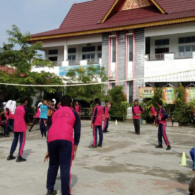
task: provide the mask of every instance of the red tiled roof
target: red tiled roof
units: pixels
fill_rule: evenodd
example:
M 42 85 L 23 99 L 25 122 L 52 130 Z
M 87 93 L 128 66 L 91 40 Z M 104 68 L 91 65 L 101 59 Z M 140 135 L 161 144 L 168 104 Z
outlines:
M 159 5 L 160 5 L 161 9 L 162 7 L 163 9 L 166 13 L 170 13 L 183 11 L 195 9 L 195 0 L 155 0 L 155 2 Z
M 54 30 L 36 34 L 32 35 L 32 37 L 37 37 L 42 36 L 63 34 L 68 33 L 77 32 L 100 29 L 130 25 L 147 23 L 151 22 L 155 22 L 167 20 L 183 18 L 188 17 L 195 16 L 195 0 L 187 0 L 191 2 L 191 6 L 186 9 L 183 2 L 182 4 L 185 8 L 182 9 L 179 5 L 180 5 L 181 0 L 155 0 L 167 13 L 170 9 L 175 10 L 168 14 L 163 14 L 154 6 L 147 7 L 143 8 L 128 10 L 116 12 L 117 13 L 103 23 L 97 23 L 102 20 L 115 0 L 95 0 L 93 1 L 78 4 L 74 4 L 70 11 L 61 25 L 59 29 Z M 169 9 L 168 3 L 169 1 L 170 7 Z M 87 10 L 84 13 L 83 10 Z M 107 8 L 102 8 L 105 7 Z
M 13 74 L 16 70 L 7 66 L 0 66 L 0 71 L 7 72 L 9 74 Z
M 106 14 L 112 6 L 115 1 L 116 0 L 93 0 L 95 1 L 90 1 L 77 4 L 73 4 L 73 5 L 69 12 L 62 23 L 60 27 L 60 29 L 69 27 L 69 28 L 77 26 L 95 24 L 101 21 Z

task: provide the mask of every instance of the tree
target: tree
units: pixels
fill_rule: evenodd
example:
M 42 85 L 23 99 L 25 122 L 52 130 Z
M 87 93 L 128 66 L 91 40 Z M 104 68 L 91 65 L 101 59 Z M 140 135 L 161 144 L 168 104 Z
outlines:
M 178 122 L 182 123 L 186 123 L 190 121 L 190 111 L 188 106 L 185 102 L 185 90 L 181 83 L 180 82 L 179 86 L 176 91 L 177 92 L 177 96 L 175 102 L 175 108 L 173 113 L 172 111 L 172 120 Z
M 63 80 L 58 76 L 52 73 L 42 71 L 41 73 L 35 72 L 30 72 L 33 66 L 41 67 L 46 66 L 53 67 L 52 62 L 48 60 L 44 60 L 40 54 L 38 54 L 39 50 L 43 47 L 41 42 L 37 42 L 31 45 L 27 42 L 30 38 L 30 33 L 22 34 L 17 26 L 13 25 L 11 31 L 8 30 L 7 32 L 9 36 L 8 40 L 8 44 L 4 43 L 2 49 L 0 46 L 0 65 L 3 66 L 9 65 L 16 70 L 13 74 L 9 74 L 6 72 L 0 71 L 0 82 L 3 83 L 24 84 L 37 85 L 63 85 Z M 52 87 L 47 87 L 41 88 L 35 87 L 31 87 L 11 86 L 1 85 L 0 89 L 0 93 L 6 92 L 9 99 L 16 99 L 20 96 L 25 96 L 29 97 L 35 95 L 37 91 L 45 91 L 49 93 L 55 93 L 62 90 L 64 88 L 60 87 L 56 88 Z M 16 50 L 17 46 L 20 48 Z
M 104 82 L 108 80 L 105 71 L 103 67 L 90 65 L 86 67 L 79 66 L 78 68 L 70 69 L 66 75 L 68 78 L 64 80 L 66 80 L 68 84 L 86 84 L 86 85 L 81 86 L 73 86 L 67 87 L 67 93 L 65 93 L 69 95 L 74 99 L 80 99 L 84 100 L 88 102 L 92 101 L 96 98 L 100 98 L 101 102 L 102 101 L 106 100 L 106 86 L 105 84 L 101 84 L 87 85 L 89 82 L 90 83 L 95 83 Z
M 9 65 L 15 68 L 18 72 L 23 73 L 28 75 L 34 65 L 38 66 L 36 67 L 40 67 L 47 66 L 52 67 L 53 65 L 51 61 L 43 59 L 41 54 L 38 54 L 38 51 L 41 50 L 42 46 L 42 42 L 37 42 L 31 45 L 28 42 L 30 38 L 30 33 L 28 33 L 22 34 L 19 28 L 15 25 L 13 25 L 11 30 L 7 30 L 7 33 L 9 37 L 8 40 L 8 44 L 3 43 L 3 47 L 1 48 L 0 46 L 0 65 L 2 66 Z M 18 51 L 14 48 L 19 47 Z
M 110 111 L 110 115 L 112 118 L 121 119 L 123 120 L 126 116 L 127 114 L 127 108 L 129 105 L 127 102 L 126 96 L 125 95 L 122 89 L 124 88 L 122 86 L 118 86 L 108 91 L 108 94 L 110 98 L 111 106 Z

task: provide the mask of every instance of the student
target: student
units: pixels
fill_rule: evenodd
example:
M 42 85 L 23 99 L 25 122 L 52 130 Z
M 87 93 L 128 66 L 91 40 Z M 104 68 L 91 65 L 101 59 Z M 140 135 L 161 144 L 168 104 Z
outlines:
M 162 137 L 163 137 L 166 144 L 167 145 L 167 149 L 165 150 L 170 150 L 171 148 L 170 144 L 168 140 L 168 138 L 166 134 L 166 120 L 168 117 L 168 115 L 163 107 L 162 108 L 163 103 L 160 99 L 158 102 L 159 111 L 158 114 L 158 121 L 157 119 L 158 124 L 156 124 L 156 127 L 158 127 L 158 139 L 159 145 L 155 147 L 158 148 L 163 148 L 162 141 Z
M 193 147 L 190 151 L 190 155 L 193 162 L 193 171 L 195 171 L 194 166 L 194 159 L 195 161 L 194 156 L 194 149 Z
M 109 115 L 109 102 L 107 101 L 105 101 L 105 105 L 103 109 L 104 117 L 105 120 L 104 121 L 103 133 L 106 133 L 110 131 L 107 131 L 109 124 L 109 119 L 111 119 Z
M 53 108 L 48 106 L 47 103 L 48 103 L 47 100 L 44 100 L 42 105 L 40 105 L 40 127 L 41 133 L 41 137 L 42 139 L 44 135 L 46 138 L 47 126 L 46 128 L 48 116 L 47 115 L 48 109 L 52 109 L 53 111 Z
M 54 195 L 58 193 L 54 189 L 54 187 L 59 167 L 60 165 L 61 177 L 61 187 L 62 195 L 70 195 L 71 193 L 70 185 L 71 181 L 71 177 L 70 173 L 72 162 L 75 158 L 80 138 L 80 131 L 81 127 L 80 118 L 77 112 L 70 108 L 72 100 L 71 100 L 70 96 L 66 96 L 62 97 L 62 107 L 55 112 L 52 117 L 52 125 L 48 133 L 48 151 L 45 157 L 44 162 L 49 159 L 49 165 L 47 179 L 47 191 L 48 189 L 47 195 Z M 72 136 L 74 131 L 74 137 Z
M 78 102 L 79 101 L 76 101 L 75 110 L 79 115 L 80 117 L 81 112 L 81 108 Z
M 39 108 L 42 103 L 41 101 L 35 109 L 35 113 L 33 123 L 29 130 L 29 132 L 31 132 L 33 127 L 34 127 L 35 124 L 39 121 L 40 113 L 40 108 Z
M 96 107 L 95 107 L 93 112 L 92 119 L 91 127 L 93 130 L 93 136 L 94 138 L 93 145 L 89 146 L 89 148 L 93 148 L 102 147 L 103 139 L 102 125 L 103 117 L 103 108 L 101 107 L 99 98 L 96 98 L 95 101 Z M 99 143 L 97 146 L 97 132 L 99 129 Z
M 153 121 L 155 125 L 157 122 L 157 118 L 156 117 L 157 113 L 156 115 L 156 110 L 152 102 L 150 105 L 151 106 L 149 110 L 150 110 L 152 117 L 154 121 Z
M 135 134 L 141 135 L 140 134 L 140 121 L 141 115 L 144 111 L 144 110 L 140 105 L 139 107 L 138 102 L 136 99 L 134 102 L 134 105 L 132 109 L 133 117 L 134 126 L 135 130 Z
M 49 109 L 48 108 L 47 115 L 48 119 L 47 120 L 47 129 L 48 131 L 51 126 L 52 122 L 51 116 L 52 118 L 53 110 Z M 52 103 L 49 99 L 48 101 L 48 105 L 47 103 L 48 106 L 53 108 L 54 109 L 53 105 L 52 107 Z
M 13 131 L 14 123 L 14 117 L 16 106 L 16 101 L 9 100 L 6 105 L 6 119 L 7 123 L 5 124 L 7 124 L 5 129 L 5 133 L 8 138 L 9 134 L 10 128 L 11 126 Z
M 58 109 L 62 107 L 61 105 L 61 101 L 60 101 L 57 106 L 58 108 Z
M 3 110 L 1 111 L 0 112 L 0 125 L 4 130 L 4 136 L 7 137 L 6 132 L 5 128 L 6 130 L 6 123 L 2 121 L 4 120 L 2 119 L 4 115 L 4 110 Z
M 26 132 L 27 128 L 26 123 L 28 123 L 28 108 L 26 107 L 27 103 L 28 103 L 27 98 L 21 98 L 20 103 L 22 104 L 18 106 L 17 107 L 15 113 L 14 130 L 14 137 L 11 148 L 10 153 L 10 154 L 7 159 L 8 160 L 14 160 L 15 158 L 13 155 L 17 147 L 19 136 L 20 138 L 20 142 L 19 153 L 16 162 L 23 162 L 27 160 L 22 157 L 26 138 Z M 29 125 L 31 125 L 30 122 Z

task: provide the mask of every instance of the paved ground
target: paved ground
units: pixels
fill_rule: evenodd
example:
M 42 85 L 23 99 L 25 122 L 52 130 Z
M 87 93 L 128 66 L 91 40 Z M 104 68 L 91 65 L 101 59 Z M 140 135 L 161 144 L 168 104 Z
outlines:
M 142 128 L 141 136 L 138 136 L 133 133 L 133 125 L 129 123 L 120 123 L 116 126 L 112 121 L 109 128 L 110 132 L 104 136 L 104 143 L 103 148 L 93 149 L 89 149 L 88 146 L 92 140 L 92 133 L 89 121 L 82 121 L 82 135 L 76 159 L 73 164 L 72 171 L 72 179 L 71 183 L 73 195 L 130 195 L 128 194 L 137 195 L 175 195 L 188 194 L 187 190 L 191 179 L 195 174 L 191 171 L 192 163 L 189 155 L 189 151 L 195 143 L 195 128 L 177 127 L 179 128 L 167 128 L 167 132 L 169 139 L 172 144 L 172 151 L 166 151 L 165 148 L 161 149 L 155 149 L 154 147 L 157 143 L 157 129 L 151 125 L 143 125 Z M 0 138 L 0 195 L 42 195 L 46 194 L 46 178 L 48 163 L 43 163 L 43 159 L 46 152 L 46 141 L 40 137 L 37 125 L 32 133 L 27 132 L 27 139 L 25 147 L 24 156 L 28 161 L 24 163 L 17 163 L 14 161 L 5 161 L 9 151 L 12 138 Z M 188 166 L 184 167 L 180 166 L 181 156 L 181 152 L 186 152 L 187 156 Z M 60 194 L 60 175 L 58 175 L 55 188 L 58 190 L 58 194 Z

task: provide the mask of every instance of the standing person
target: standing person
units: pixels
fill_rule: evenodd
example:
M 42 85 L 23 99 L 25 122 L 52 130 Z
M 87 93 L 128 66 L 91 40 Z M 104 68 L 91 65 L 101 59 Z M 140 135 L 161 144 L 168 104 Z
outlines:
M 150 105 L 151 106 L 149 110 L 150 110 L 153 120 L 154 124 L 158 123 L 157 122 L 157 118 L 156 117 L 157 113 L 156 109 L 153 104 L 152 102 Z
M 109 124 L 109 119 L 111 119 L 109 115 L 109 102 L 107 101 L 105 101 L 105 105 L 103 109 L 104 117 L 105 120 L 104 121 L 103 133 L 106 133 L 110 131 L 107 131 Z
M 71 103 L 72 101 L 70 96 L 66 96 L 62 97 L 62 107 L 55 112 L 52 117 L 52 125 L 48 133 L 48 151 L 45 157 L 44 162 L 49 159 L 49 165 L 47 179 L 47 191 L 48 189 L 47 195 L 54 195 L 58 193 L 54 189 L 54 187 L 59 167 L 60 165 L 61 177 L 61 187 L 62 195 L 70 195 L 71 193 L 70 185 L 71 181 L 71 177 L 70 173 L 72 162 L 75 159 L 78 146 L 80 139 L 80 131 L 81 127 L 80 118 L 77 112 L 71 109 Z M 72 136 L 74 131 L 74 137 Z
M 61 105 L 61 101 L 60 101 L 57 106 L 58 108 L 58 109 L 62 107 Z
M 9 134 L 10 128 L 11 126 L 13 131 L 14 123 L 14 117 L 16 106 L 16 101 L 9 100 L 6 105 L 6 119 L 7 123 L 5 124 L 7 124 L 5 128 L 5 133 L 8 138 Z
M 168 138 L 166 134 L 166 120 L 168 117 L 168 115 L 163 107 L 162 108 L 163 103 L 160 99 L 158 102 L 159 111 L 158 114 L 158 121 L 157 119 L 158 124 L 156 124 L 156 127 L 158 127 L 158 141 L 159 145 L 155 147 L 158 148 L 163 148 L 162 141 L 162 137 L 163 137 L 166 144 L 167 145 L 167 149 L 165 150 L 170 150 L 171 148 Z
M 51 119 L 53 112 L 54 111 L 48 108 L 47 114 L 48 118 L 47 123 L 47 129 L 48 131 L 51 126 L 52 122 L 52 117 Z M 53 106 L 51 105 L 53 105 L 51 101 L 49 99 L 48 101 L 48 106 L 53 108 Z
M 77 100 L 75 106 L 75 110 L 79 115 L 80 117 L 81 114 L 81 108 Z
M 12 160 L 16 158 L 13 155 L 17 147 L 19 136 L 20 138 L 20 142 L 19 153 L 16 162 L 22 162 L 27 160 L 22 157 L 26 138 L 26 132 L 27 128 L 26 123 L 28 123 L 28 108 L 26 107 L 27 103 L 28 103 L 27 98 L 21 98 L 20 103 L 22 104 L 18 106 L 17 107 L 15 113 L 14 130 L 14 137 L 11 148 L 10 153 L 10 154 L 7 159 L 8 160 Z
M 140 134 L 140 121 L 141 115 L 144 111 L 144 110 L 140 105 L 139 107 L 138 102 L 136 99 L 134 102 L 134 105 L 132 109 L 133 117 L 134 126 L 135 130 L 135 134 L 141 135 Z
M 102 125 L 103 117 L 103 108 L 101 107 L 99 98 L 96 98 L 95 101 L 96 107 L 94 109 L 92 119 L 91 127 L 93 130 L 93 136 L 94 138 L 93 145 L 89 146 L 89 148 L 93 148 L 102 147 L 103 139 Z M 97 132 L 99 129 L 99 143 L 97 146 Z
M 35 113 L 33 123 L 29 130 L 29 132 L 31 132 L 33 127 L 34 127 L 35 124 L 39 121 L 40 113 L 40 108 L 39 108 L 42 103 L 41 101 L 35 109 Z
M 53 108 L 48 106 L 47 103 L 48 103 L 47 100 L 44 100 L 42 105 L 40 105 L 40 127 L 41 133 L 41 137 L 42 139 L 44 135 L 46 138 L 47 126 L 46 128 L 48 116 L 47 114 L 49 108 L 50 109 L 54 110 Z

